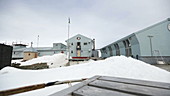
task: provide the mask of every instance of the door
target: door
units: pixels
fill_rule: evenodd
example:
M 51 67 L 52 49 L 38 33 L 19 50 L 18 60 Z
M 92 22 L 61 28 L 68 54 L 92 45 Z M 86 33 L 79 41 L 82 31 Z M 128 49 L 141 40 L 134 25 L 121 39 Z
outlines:
M 77 50 L 77 57 L 80 57 L 81 55 L 81 50 Z

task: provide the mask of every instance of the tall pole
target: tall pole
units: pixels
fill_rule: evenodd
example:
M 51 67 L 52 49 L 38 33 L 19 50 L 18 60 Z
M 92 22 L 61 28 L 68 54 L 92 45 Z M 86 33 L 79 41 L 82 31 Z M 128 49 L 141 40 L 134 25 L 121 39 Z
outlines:
M 39 44 L 39 36 L 38 34 L 37 41 L 37 48 Z
M 151 56 L 153 56 L 153 52 L 152 45 L 152 37 L 154 36 L 148 36 L 150 40 L 150 44 Z
M 67 54 L 68 52 L 68 66 L 70 66 L 70 60 L 69 62 L 70 56 L 70 47 L 69 40 L 70 28 L 70 16 L 68 19 L 68 39 L 67 44 L 68 50 Z

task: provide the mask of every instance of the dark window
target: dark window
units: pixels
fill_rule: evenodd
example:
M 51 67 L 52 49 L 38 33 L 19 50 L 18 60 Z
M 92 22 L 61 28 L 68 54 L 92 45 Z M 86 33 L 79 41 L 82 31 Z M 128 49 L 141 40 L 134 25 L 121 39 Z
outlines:
M 27 55 L 30 56 L 30 53 Z
M 73 50 L 70 52 L 73 53 Z
M 110 54 L 110 56 L 113 56 L 113 51 L 111 47 L 111 46 L 108 47 Z
M 131 45 L 128 39 L 124 41 L 123 42 L 125 48 L 125 52 L 126 54 L 124 55 L 129 56 L 133 55 L 132 54 Z
M 15 55 L 15 52 L 14 53 Z
M 84 43 L 84 45 L 87 45 L 87 43 Z
M 77 50 L 81 50 L 81 43 L 79 42 L 77 42 L 76 50 L 77 48 Z
M 79 42 L 77 42 L 77 46 L 81 46 L 81 43 Z
M 73 45 L 73 43 L 70 44 Z
M 106 48 L 103 48 L 103 51 L 106 55 L 107 53 Z
M 114 44 L 116 51 L 116 56 L 120 56 L 120 51 L 119 46 L 116 42 L 116 44 Z

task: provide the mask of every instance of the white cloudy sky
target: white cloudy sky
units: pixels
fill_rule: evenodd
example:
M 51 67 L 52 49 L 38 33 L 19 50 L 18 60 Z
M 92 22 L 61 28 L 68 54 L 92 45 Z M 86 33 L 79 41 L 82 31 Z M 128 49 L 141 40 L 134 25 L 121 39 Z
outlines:
M 35 47 L 37 46 L 37 40 L 38 34 L 40 37 L 39 46 L 52 46 L 52 43 L 57 42 L 65 43 L 66 38 L 67 40 L 67 35 L 68 17 L 72 18 L 71 19 L 70 32 L 70 37 L 71 37 L 77 34 L 81 34 L 93 39 L 94 37 L 96 40 L 96 44 L 97 48 L 100 48 L 115 41 L 132 33 L 164 20 L 170 17 L 170 0 L 0 0 L 0 43 L 4 43 L 6 42 L 12 44 L 13 41 L 16 42 L 28 43 L 33 42 Z

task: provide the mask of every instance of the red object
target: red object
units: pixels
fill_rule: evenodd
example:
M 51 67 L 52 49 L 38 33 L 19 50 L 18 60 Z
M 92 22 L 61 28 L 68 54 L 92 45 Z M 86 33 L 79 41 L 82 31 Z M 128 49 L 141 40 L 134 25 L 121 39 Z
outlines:
M 89 59 L 89 57 L 72 57 L 72 59 Z

